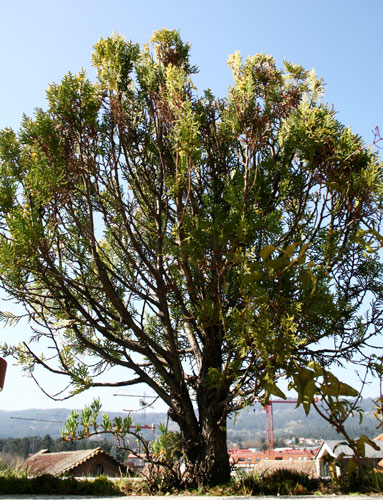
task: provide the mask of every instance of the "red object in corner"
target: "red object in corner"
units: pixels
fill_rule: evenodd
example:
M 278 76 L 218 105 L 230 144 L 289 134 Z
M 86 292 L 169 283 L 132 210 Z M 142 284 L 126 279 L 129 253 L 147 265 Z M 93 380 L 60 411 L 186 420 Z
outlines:
M 0 390 L 2 390 L 4 386 L 5 376 L 6 375 L 7 363 L 4 358 L 0 358 Z

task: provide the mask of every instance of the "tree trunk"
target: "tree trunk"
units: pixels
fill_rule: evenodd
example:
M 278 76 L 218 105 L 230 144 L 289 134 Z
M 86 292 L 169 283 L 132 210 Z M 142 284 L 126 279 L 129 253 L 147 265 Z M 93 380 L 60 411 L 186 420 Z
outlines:
M 207 463 L 209 474 L 208 480 L 210 485 L 213 485 L 227 483 L 230 479 L 230 468 L 229 457 L 227 447 L 227 441 L 226 420 L 223 426 L 218 426 L 216 422 L 205 421 L 203 425 L 203 429 L 202 433 L 204 444 L 203 456 L 205 456 Z
M 199 433 L 199 447 L 188 454 L 190 460 L 196 464 L 204 484 L 214 485 L 226 483 L 230 480 L 230 466 L 227 445 L 226 418 L 223 413 L 228 394 L 224 385 L 212 385 L 210 374 L 212 369 L 221 374 L 222 360 L 222 328 L 220 324 L 206 328 L 201 370 L 199 374 L 196 391 L 196 398 L 198 407 Z
M 230 479 L 230 466 L 227 448 L 227 437 L 225 409 L 225 403 L 228 396 L 226 387 L 222 384 L 217 386 L 212 384 L 210 373 L 212 369 L 220 374 L 222 365 L 221 340 L 221 327 L 211 326 L 206 332 L 206 342 L 204 346 L 201 367 L 196 385 L 196 398 L 198 410 L 197 414 L 186 389 L 179 394 L 180 402 L 176 412 L 172 417 L 179 425 L 183 443 L 187 475 L 186 482 L 197 484 L 214 485 L 227 483 Z
M 227 483 L 230 479 L 230 470 L 229 457 L 227 449 L 227 439 L 226 424 L 223 426 L 218 426 L 216 422 L 207 419 L 200 423 L 200 432 L 190 432 L 192 429 L 181 429 L 186 457 L 186 471 L 189 476 L 188 480 L 192 483 L 199 484 L 204 484 L 212 486 L 219 484 Z

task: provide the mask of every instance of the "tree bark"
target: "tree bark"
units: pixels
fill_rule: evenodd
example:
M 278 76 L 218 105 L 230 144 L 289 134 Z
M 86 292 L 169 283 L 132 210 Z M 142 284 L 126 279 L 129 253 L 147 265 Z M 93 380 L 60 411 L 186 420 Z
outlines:
M 186 463 L 186 473 L 193 476 L 191 481 L 200 484 L 208 484 L 212 486 L 219 484 L 227 483 L 230 479 L 230 468 L 229 457 L 227 447 L 227 440 L 226 423 L 219 427 L 214 419 L 205 418 L 200 423 L 200 430 L 196 433 L 191 429 L 181 429 L 181 433 L 185 447 Z
M 189 406 L 185 403 L 181 405 L 182 410 L 179 415 L 178 422 L 180 427 L 186 458 L 186 465 L 188 473 L 192 476 L 196 483 L 213 485 L 227 483 L 230 479 L 230 467 L 227 443 L 226 417 L 224 412 L 228 394 L 224 384 L 220 382 L 214 384 L 209 370 L 214 369 L 217 373 L 221 373 L 222 359 L 220 340 L 220 326 L 210 328 L 206 332 L 205 343 L 202 353 L 202 361 L 196 384 L 196 398 L 198 409 L 198 416 L 195 411 L 188 411 Z

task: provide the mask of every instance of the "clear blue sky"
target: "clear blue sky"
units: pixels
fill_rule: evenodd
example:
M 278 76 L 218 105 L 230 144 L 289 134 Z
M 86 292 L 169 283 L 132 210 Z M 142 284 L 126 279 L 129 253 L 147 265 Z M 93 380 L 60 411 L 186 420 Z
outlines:
M 45 90 L 50 82 L 59 82 L 67 71 L 77 72 L 83 67 L 93 75 L 90 65 L 91 48 L 100 37 L 105 37 L 116 31 L 141 44 L 148 41 L 153 31 L 163 27 L 180 30 L 183 39 L 192 43 L 192 62 L 200 67 L 200 72 L 194 80 L 200 90 L 209 87 L 219 96 L 225 95 L 231 77 L 226 62 L 228 55 L 239 49 L 244 57 L 260 52 L 273 54 L 279 66 L 286 59 L 310 69 L 314 68 L 327 84 L 326 100 L 338 110 L 338 118 L 364 137 L 368 144 L 373 140 L 372 130 L 379 125 L 383 133 L 383 101 L 382 96 L 383 0 L 239 0 L 235 3 L 228 0 L 196 0 L 189 2 L 182 0 L 102 0 L 15 0 L 11 3 L 4 0 L 0 3 L 0 129 L 9 126 L 17 129 L 23 113 L 31 115 L 35 107 L 44 107 Z M 1 409 L 42 408 L 52 406 L 80 407 L 92 400 L 91 394 L 60 404 L 54 404 L 37 390 L 31 381 L 22 377 L 18 368 L 10 366 L 4 391 L 0 395 Z M 111 391 L 101 393 L 105 408 L 118 410 L 124 407 L 137 407 L 137 401 L 113 397 Z M 24 325 L 17 328 L 0 330 L 0 340 L 10 341 L 27 335 L 28 326 Z M 376 395 L 377 385 L 367 390 L 366 395 Z M 0 309 L 9 309 L 9 304 L 1 302 Z

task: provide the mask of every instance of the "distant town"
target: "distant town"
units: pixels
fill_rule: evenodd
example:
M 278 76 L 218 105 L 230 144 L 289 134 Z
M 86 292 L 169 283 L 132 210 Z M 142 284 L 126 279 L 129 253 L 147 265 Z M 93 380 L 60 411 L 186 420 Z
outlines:
M 229 421 L 228 430 L 228 447 L 231 451 L 232 459 L 244 467 L 263 460 L 311 460 L 324 441 L 343 439 L 313 411 L 306 417 L 302 408 L 295 405 L 281 405 L 275 404 L 273 416 L 273 455 L 268 448 L 265 411 L 260 405 L 240 411 L 237 416 Z M 65 409 L 32 409 L 20 411 L 0 411 L 0 451 L 3 461 L 15 462 L 21 458 L 26 458 L 42 449 L 53 451 L 69 451 L 100 446 L 109 453 L 122 461 L 126 460 L 126 452 L 117 449 L 113 440 L 96 440 L 80 441 L 72 443 L 64 442 L 58 437 L 71 410 Z M 363 433 L 374 439 L 379 433 L 374 415 L 374 400 L 366 399 L 361 402 L 365 417 L 360 425 L 359 418 L 351 419 L 348 425 L 348 430 L 352 437 L 357 437 Z M 147 439 L 152 439 L 158 436 L 158 424 L 167 420 L 166 413 L 147 412 L 146 414 L 136 414 L 134 422 L 140 425 L 153 425 L 154 431 L 146 430 Z M 177 430 L 171 420 L 168 425 L 171 430 Z M 110 411 L 110 416 L 114 417 L 118 414 Z

